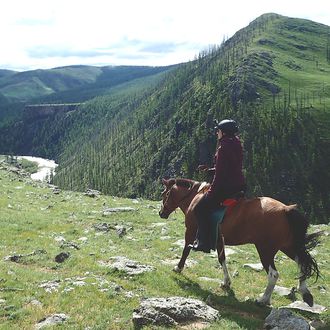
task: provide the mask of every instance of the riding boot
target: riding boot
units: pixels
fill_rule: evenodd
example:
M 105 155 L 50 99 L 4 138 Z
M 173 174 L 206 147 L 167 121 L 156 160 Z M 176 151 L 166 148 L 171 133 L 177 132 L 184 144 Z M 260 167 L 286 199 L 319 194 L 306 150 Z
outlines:
M 197 219 L 198 224 L 198 228 L 195 242 L 190 246 L 193 250 L 198 251 L 202 251 L 208 253 L 210 252 L 210 213 L 212 209 L 213 203 L 212 199 L 206 194 L 205 194 L 198 203 L 195 208 L 195 212 Z
M 201 251 L 206 253 L 210 253 L 210 237 L 209 219 L 205 217 L 201 219 L 199 217 L 198 222 L 198 228 L 196 238 L 194 242 L 190 247 L 195 251 Z

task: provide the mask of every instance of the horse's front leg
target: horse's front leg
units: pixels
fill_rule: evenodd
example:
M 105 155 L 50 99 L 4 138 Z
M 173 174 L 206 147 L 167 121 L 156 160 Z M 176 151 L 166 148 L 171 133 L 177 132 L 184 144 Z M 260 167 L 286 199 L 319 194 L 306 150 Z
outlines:
M 178 265 L 175 266 L 173 270 L 174 271 L 178 273 L 181 273 L 184 267 L 187 257 L 188 257 L 191 250 L 191 248 L 189 245 L 193 244 L 194 241 L 196 236 L 197 230 L 197 228 L 188 228 L 187 226 L 185 234 L 185 244 L 180 261 L 179 261 Z
M 225 289 L 229 289 L 231 284 L 231 281 L 229 273 L 227 267 L 226 263 L 225 250 L 225 246 L 224 237 L 221 235 L 218 240 L 217 250 L 218 256 L 218 260 L 223 270 L 224 275 L 224 279 L 222 283 L 221 282 L 221 287 Z

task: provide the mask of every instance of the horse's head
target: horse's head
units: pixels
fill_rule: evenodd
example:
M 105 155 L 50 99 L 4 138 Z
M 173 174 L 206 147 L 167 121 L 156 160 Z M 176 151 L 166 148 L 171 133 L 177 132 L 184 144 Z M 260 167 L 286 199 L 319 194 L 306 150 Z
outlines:
M 167 180 L 163 179 L 162 181 L 165 188 L 162 194 L 162 204 L 161 209 L 159 212 L 160 217 L 167 219 L 172 212 L 177 208 L 181 206 L 182 202 L 186 201 L 190 195 L 193 187 L 196 182 L 191 180 L 185 179 L 171 179 Z

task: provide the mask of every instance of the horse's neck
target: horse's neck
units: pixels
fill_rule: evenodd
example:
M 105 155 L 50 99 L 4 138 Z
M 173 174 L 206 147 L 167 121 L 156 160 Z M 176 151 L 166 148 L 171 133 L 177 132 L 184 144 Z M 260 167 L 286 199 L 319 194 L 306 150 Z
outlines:
M 201 186 L 203 183 L 196 182 L 193 187 L 189 190 L 187 189 L 186 193 L 187 198 L 183 198 L 182 201 L 179 206 L 179 207 L 185 215 L 192 201 L 195 197 L 201 190 Z

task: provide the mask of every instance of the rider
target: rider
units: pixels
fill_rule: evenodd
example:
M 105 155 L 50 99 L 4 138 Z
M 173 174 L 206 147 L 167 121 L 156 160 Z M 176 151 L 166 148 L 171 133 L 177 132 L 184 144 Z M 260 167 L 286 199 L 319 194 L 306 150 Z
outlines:
M 198 222 L 198 230 L 196 239 L 194 243 L 191 247 L 196 251 L 201 251 L 209 253 L 211 248 L 210 243 L 210 216 L 215 209 L 220 207 L 220 204 L 226 199 L 232 197 L 238 192 L 246 190 L 245 178 L 242 171 L 243 149 L 239 138 L 235 135 L 238 131 L 237 123 L 231 119 L 226 119 L 218 123 L 216 128 L 218 141 L 218 148 L 215 157 L 215 164 L 213 180 L 209 189 L 204 195 L 195 207 L 195 212 Z M 202 165 L 198 169 L 205 171 L 213 171 L 206 166 Z

